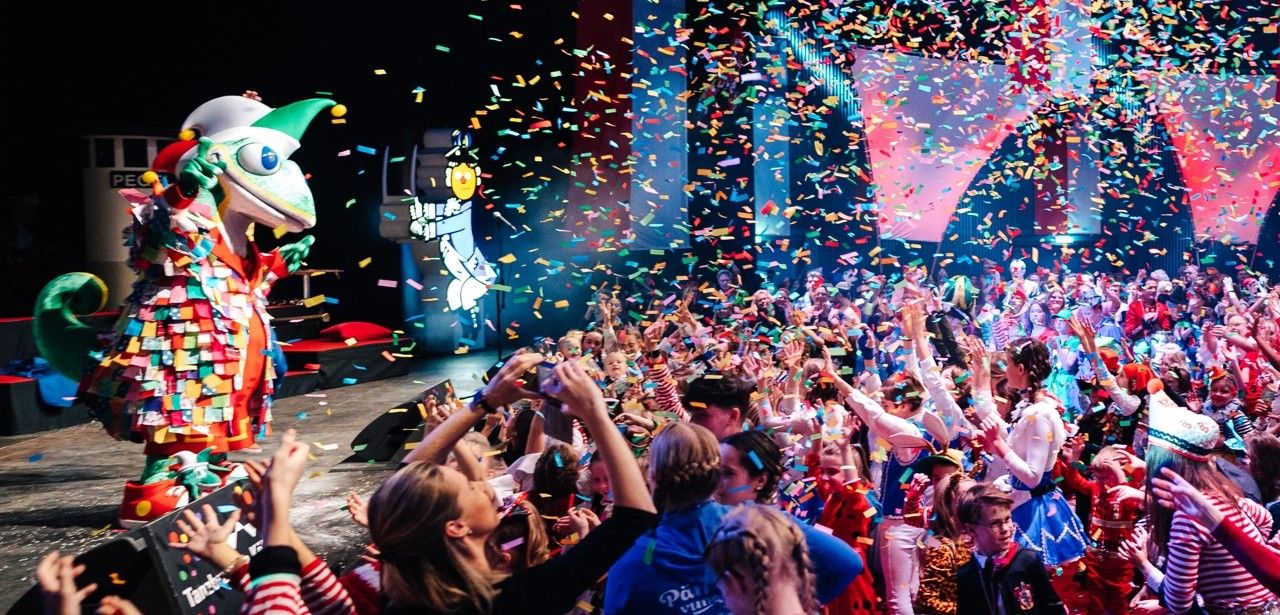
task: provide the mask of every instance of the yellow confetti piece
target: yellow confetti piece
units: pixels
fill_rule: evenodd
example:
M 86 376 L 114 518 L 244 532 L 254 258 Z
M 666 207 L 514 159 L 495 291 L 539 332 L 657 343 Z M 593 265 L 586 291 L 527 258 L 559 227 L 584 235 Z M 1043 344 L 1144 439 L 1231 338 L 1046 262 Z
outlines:
M 280 239 L 284 235 L 288 233 L 288 229 L 283 225 L 273 228 L 273 234 L 276 239 Z
M 359 268 L 366 268 L 372 261 L 372 257 L 367 257 L 357 262 L 358 263 Z

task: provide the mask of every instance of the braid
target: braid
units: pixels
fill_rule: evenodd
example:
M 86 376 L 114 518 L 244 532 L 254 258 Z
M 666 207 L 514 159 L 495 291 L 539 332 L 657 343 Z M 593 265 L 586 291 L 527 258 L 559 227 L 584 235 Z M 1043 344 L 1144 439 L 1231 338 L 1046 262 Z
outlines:
M 792 526 L 791 531 L 795 544 L 792 555 L 796 565 L 796 576 L 798 580 L 799 597 L 801 601 L 801 605 L 805 613 L 814 613 L 819 611 L 821 607 L 816 594 L 816 575 L 803 535 L 797 526 Z
M 655 477 L 654 500 L 664 510 L 679 508 L 683 504 L 695 503 L 703 500 L 717 488 L 720 478 L 720 462 L 716 461 L 693 462 L 676 468 L 665 468 L 660 476 Z
M 714 435 L 703 427 L 691 423 L 677 422 L 671 424 L 652 440 L 649 454 L 654 488 L 653 493 L 655 503 L 661 511 L 674 510 L 702 503 L 710 499 L 719 485 L 721 473 L 720 467 L 719 444 Z
M 768 615 L 775 592 L 787 592 L 788 584 L 795 584 L 796 595 L 806 613 L 816 613 L 820 608 L 815 593 L 815 577 L 804 536 L 797 525 L 777 509 L 765 506 L 745 506 L 729 515 L 717 530 L 704 554 L 707 563 L 719 578 L 727 574 L 737 581 L 741 591 L 750 588 L 756 615 Z M 746 595 L 736 595 L 745 599 Z
M 755 605 L 756 615 L 769 615 L 768 602 L 768 594 L 771 574 L 768 545 L 750 532 L 746 532 L 742 536 L 746 562 L 751 568 L 755 584 Z

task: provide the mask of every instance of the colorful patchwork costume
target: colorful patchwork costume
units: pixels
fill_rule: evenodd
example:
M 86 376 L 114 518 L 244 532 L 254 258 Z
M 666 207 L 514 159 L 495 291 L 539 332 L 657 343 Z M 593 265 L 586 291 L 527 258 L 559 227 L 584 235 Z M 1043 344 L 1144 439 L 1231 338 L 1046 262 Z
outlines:
M 273 282 L 298 268 L 313 242 L 311 236 L 263 255 L 246 235 L 251 224 L 297 233 L 315 224 L 314 200 L 298 165 L 289 160 L 310 120 L 322 110 L 344 111 L 329 99 L 308 99 L 275 110 L 248 96 L 226 96 L 204 103 L 187 118 L 180 140 L 159 152 L 152 169 L 177 178 L 168 186 L 151 172 L 152 195 L 126 189 L 121 195 L 132 205 L 132 227 L 125 232 L 132 267 L 139 276 L 112 331 L 103 333 L 82 325 L 74 316 L 101 306 L 106 293 L 101 280 L 83 272 L 61 276 L 43 289 L 36 306 L 36 339 L 41 351 L 59 371 L 82 378 L 78 396 L 115 438 L 144 443 L 148 463 L 141 480 L 128 482 L 120 516 L 126 527 L 149 521 L 200 495 L 196 487 L 216 488 L 224 479 L 210 470 L 228 470 L 207 462 L 254 445 L 255 435 L 266 434 L 276 371 L 270 352 L 274 346 L 265 305 Z M 188 473 L 179 475 L 169 470 L 178 452 Z M 195 479 L 188 475 L 193 468 L 203 476 Z M 194 464 L 194 453 L 204 453 Z

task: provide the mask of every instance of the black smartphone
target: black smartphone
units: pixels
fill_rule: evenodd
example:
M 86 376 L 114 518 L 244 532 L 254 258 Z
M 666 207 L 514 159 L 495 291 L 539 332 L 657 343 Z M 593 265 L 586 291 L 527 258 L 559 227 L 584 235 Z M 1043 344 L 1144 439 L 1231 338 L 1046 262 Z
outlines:
M 543 429 L 546 435 L 562 442 L 573 443 L 573 418 L 563 411 L 563 403 L 555 397 L 562 390 L 562 386 L 554 371 L 555 363 L 543 362 L 537 366 L 537 373 L 538 391 L 544 399 L 542 413 L 544 421 Z

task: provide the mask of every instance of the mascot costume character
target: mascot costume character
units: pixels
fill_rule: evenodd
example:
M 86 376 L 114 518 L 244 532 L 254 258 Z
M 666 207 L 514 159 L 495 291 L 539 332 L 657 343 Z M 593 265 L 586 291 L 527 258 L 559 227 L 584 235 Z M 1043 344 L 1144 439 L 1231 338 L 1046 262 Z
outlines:
M 155 519 L 244 474 L 236 465 L 223 463 L 228 452 L 254 447 L 255 438 L 267 435 L 276 366 L 271 359 L 275 345 L 265 301 L 274 281 L 298 269 L 313 243 L 312 237 L 261 254 L 248 236 L 253 224 L 298 233 L 316 224 L 315 202 L 300 167 L 290 159 L 312 119 L 324 109 L 339 118 L 346 109 L 329 99 L 310 99 L 273 109 L 248 92 L 243 96 L 224 96 L 202 104 L 186 119 L 178 141 L 160 151 L 144 180 L 152 186 L 151 195 L 128 189 L 120 193 L 131 204 L 132 224 L 125 234 L 137 280 L 112 331 L 102 332 L 85 325 L 76 316 L 102 309 L 107 291 L 101 279 L 86 273 L 65 274 L 49 283 L 39 295 L 35 309 L 35 336 L 39 350 L 60 372 L 81 380 L 77 396 L 114 438 L 144 443 L 146 463 L 140 480 L 127 482 L 119 516 L 124 527 L 133 527 Z M 160 179 L 161 173 L 177 179 L 170 185 Z

